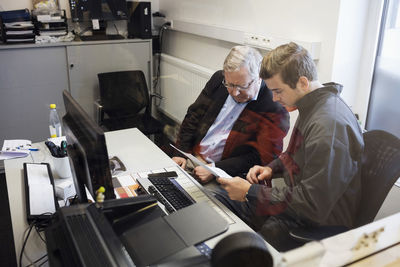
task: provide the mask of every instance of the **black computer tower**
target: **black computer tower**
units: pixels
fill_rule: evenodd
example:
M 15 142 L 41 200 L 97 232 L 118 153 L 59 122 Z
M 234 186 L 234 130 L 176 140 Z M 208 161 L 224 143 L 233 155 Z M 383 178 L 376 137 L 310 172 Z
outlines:
M 141 2 L 134 1 L 130 2 L 127 2 L 128 12 L 129 16 L 128 25 L 128 38 L 140 38 L 145 39 L 152 38 L 151 19 L 152 14 L 151 13 L 151 2 Z

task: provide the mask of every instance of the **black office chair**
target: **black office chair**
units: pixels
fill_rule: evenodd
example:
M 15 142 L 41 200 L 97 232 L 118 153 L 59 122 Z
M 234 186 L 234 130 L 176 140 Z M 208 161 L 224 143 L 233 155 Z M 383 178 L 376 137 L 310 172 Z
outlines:
M 360 206 L 356 220 L 355 227 L 364 225 L 373 221 L 388 193 L 396 181 L 400 176 L 400 139 L 390 133 L 380 130 L 373 130 L 363 134 L 363 137 L 365 145 L 361 169 L 362 185 L 361 186 L 362 193 Z M 319 240 L 349 230 L 343 226 L 320 226 L 313 228 L 302 228 L 292 229 L 290 232 L 291 237 L 297 241 L 304 243 L 311 241 Z
M 151 99 L 146 82 L 145 77 L 142 71 L 134 70 L 136 71 L 123 71 L 100 73 L 98 75 L 100 94 L 100 109 L 98 118 L 98 122 L 101 127 L 107 131 L 117 130 L 136 127 L 146 135 L 158 134 L 162 133 L 164 125 L 159 121 L 151 116 Z

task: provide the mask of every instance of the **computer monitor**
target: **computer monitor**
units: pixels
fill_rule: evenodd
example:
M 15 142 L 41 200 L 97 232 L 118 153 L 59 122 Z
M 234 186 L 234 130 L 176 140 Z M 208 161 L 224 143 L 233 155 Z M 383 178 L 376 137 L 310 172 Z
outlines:
M 69 0 L 71 15 L 72 20 L 76 22 L 90 21 L 94 19 L 97 19 L 101 21 L 117 20 L 121 20 L 128 19 L 127 10 L 127 5 L 126 0 Z
M 67 151 L 71 167 L 73 179 L 79 202 L 82 203 L 88 202 L 88 198 L 86 194 L 85 185 L 95 200 L 95 193 L 102 185 L 105 189 L 105 199 L 114 199 L 115 197 L 109 163 L 109 160 L 106 146 L 104 132 L 89 116 L 67 90 L 63 90 L 63 96 L 66 114 L 63 118 L 63 127 L 67 142 Z

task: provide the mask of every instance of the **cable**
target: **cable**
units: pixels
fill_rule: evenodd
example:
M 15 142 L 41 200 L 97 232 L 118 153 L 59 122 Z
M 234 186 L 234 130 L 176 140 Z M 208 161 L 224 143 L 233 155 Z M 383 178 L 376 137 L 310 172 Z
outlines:
M 78 195 L 73 196 L 75 197 L 69 197 L 68 199 L 70 203 L 68 204 L 71 205 L 78 204 L 79 203 L 78 200 Z
M 117 27 L 114 21 L 113 20 L 113 24 L 115 28 L 118 35 L 119 35 L 119 32 Z
M 161 88 L 158 86 L 160 78 L 160 70 L 161 60 L 162 48 L 163 36 L 164 30 L 168 29 L 169 26 L 171 26 L 171 22 L 167 22 L 163 24 L 160 29 L 159 40 L 159 46 L 160 50 L 158 56 L 157 66 L 156 77 L 153 88 L 156 96 L 160 99 L 162 98 L 161 95 Z M 155 105 L 158 106 L 156 107 L 160 106 L 161 102 L 160 100 L 158 104 L 157 101 Z
M 33 228 L 35 220 L 34 222 L 33 220 L 29 226 L 29 230 L 27 236 L 26 236 L 21 249 L 19 259 L 19 266 L 22 267 L 22 256 L 28 239 L 31 232 Z
M 48 262 L 48 259 L 45 260 L 47 261 L 42 262 L 38 267 L 42 266 L 44 263 Z
M 45 245 L 46 243 L 45 239 L 41 236 L 40 232 L 44 231 L 43 230 L 41 231 L 37 228 L 39 227 L 35 225 L 35 229 L 38 235 Z
M 26 266 L 26 267 L 33 266 L 37 263 L 49 255 L 47 254 L 44 255 L 38 259 L 36 260 L 32 263 Z M 43 262 L 38 266 L 40 266 L 44 263 L 48 261 L 48 258 L 47 260 Z
M 30 223 L 28 228 L 24 231 L 24 235 L 26 234 L 26 236 L 24 239 L 22 248 L 21 249 L 19 257 L 19 266 L 22 267 L 22 257 L 24 254 L 25 248 L 33 227 L 35 227 L 36 230 L 39 236 L 46 245 L 45 239 L 44 241 L 43 237 L 39 234 L 39 231 L 43 231 L 49 224 L 52 218 L 52 216 L 48 217 L 50 218 L 42 219 L 36 219 L 34 220 Z M 42 259 L 36 260 L 34 263 L 26 254 L 25 257 L 29 260 L 30 264 L 29 266 L 36 263 Z M 52 215 L 54 214 L 47 212 L 39 215 L 39 216 Z M 27 231 L 28 231 L 27 235 L 26 233 Z
M 25 239 L 28 231 L 30 229 L 29 225 L 24 231 L 22 237 L 21 242 L 24 242 Z M 30 264 L 31 263 L 33 262 L 31 258 L 27 255 L 25 251 L 23 251 L 23 254 Z

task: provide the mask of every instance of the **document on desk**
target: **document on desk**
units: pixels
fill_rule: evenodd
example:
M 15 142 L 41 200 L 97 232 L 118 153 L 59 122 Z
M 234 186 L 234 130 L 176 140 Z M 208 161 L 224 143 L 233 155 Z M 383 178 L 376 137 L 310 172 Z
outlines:
M 10 159 L 14 158 L 25 157 L 29 155 L 30 151 L 32 148 L 32 144 L 30 140 L 16 139 L 14 140 L 4 140 L 3 146 L 0 152 L 0 160 Z
M 213 167 L 209 166 L 203 162 L 201 161 L 191 154 L 183 151 L 174 146 L 175 145 L 170 144 L 173 148 L 188 158 L 195 164 L 203 167 L 217 177 L 232 178 L 232 177 L 223 170 L 217 167 Z
M 122 198 L 134 197 L 138 195 L 138 191 L 140 186 L 137 182 L 135 178 L 129 174 L 125 175 L 122 175 L 113 177 L 112 180 L 113 185 L 115 194 L 117 199 Z

